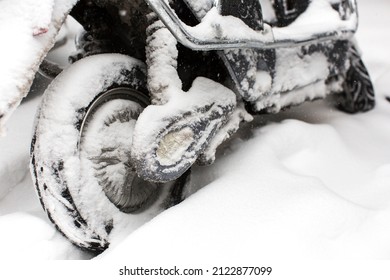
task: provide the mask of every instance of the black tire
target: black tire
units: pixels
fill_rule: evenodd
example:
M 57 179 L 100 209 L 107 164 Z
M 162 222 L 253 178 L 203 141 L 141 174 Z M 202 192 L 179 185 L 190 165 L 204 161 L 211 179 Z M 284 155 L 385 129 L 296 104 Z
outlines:
M 370 78 L 369 74 L 356 48 L 353 45 L 350 49 L 350 66 L 346 74 L 345 80 L 343 84 L 343 92 L 337 96 L 336 101 L 337 107 L 341 110 L 348 113 L 352 113 L 365 112 L 370 110 L 374 108 L 375 104 L 375 95 L 373 85 Z
M 37 117 L 31 148 L 31 171 L 39 198 L 50 219 L 63 234 L 77 246 L 93 251 L 101 252 L 109 246 L 113 231 L 124 227 L 142 211 L 150 211 L 152 215 L 162 207 L 164 197 L 170 192 L 167 187 L 144 181 L 137 176 L 131 163 L 130 152 L 132 129 L 139 114 L 148 103 L 145 68 L 143 63 L 127 56 L 116 54 L 103 54 L 82 59 L 63 71 L 51 84 L 45 92 Z

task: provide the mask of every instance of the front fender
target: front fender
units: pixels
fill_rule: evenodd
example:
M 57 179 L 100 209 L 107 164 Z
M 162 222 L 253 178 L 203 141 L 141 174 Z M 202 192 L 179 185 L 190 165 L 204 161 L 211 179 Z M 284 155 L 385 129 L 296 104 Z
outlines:
M 27 95 L 37 71 L 44 58 L 55 43 L 55 38 L 71 9 L 76 4 L 78 0 L 25 0 L 21 1 L 9 0 L 0 0 L 0 34 L 1 38 L 0 49 L 0 136 L 5 134 L 4 126 L 7 120 L 20 103 L 23 98 Z

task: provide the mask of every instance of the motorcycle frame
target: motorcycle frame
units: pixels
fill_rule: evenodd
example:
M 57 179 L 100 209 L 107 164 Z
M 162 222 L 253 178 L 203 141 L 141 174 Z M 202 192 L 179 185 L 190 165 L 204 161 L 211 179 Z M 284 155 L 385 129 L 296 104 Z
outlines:
M 192 27 L 190 27 L 183 22 L 165 0 L 145 0 L 148 4 L 179 42 L 189 48 L 197 51 L 222 50 L 240 48 L 269 49 L 297 47 L 313 43 L 318 43 L 333 40 L 349 40 L 355 33 L 358 26 L 358 17 L 356 0 L 343 0 L 343 5 L 350 13 L 345 19 L 341 19 L 341 23 L 338 28 L 321 32 L 301 35 L 295 37 L 288 32 L 279 32 L 276 28 L 272 27 L 268 24 L 264 23 L 264 27 L 262 31 L 258 32 L 256 38 L 237 39 L 231 38 L 201 38 L 194 32 Z M 288 31 L 289 26 L 278 28 Z M 197 26 L 199 27 L 208 23 L 201 23 Z

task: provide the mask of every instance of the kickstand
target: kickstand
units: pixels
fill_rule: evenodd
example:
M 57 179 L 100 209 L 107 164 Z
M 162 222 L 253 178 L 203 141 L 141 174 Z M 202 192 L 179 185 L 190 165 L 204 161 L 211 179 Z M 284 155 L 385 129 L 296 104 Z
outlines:
M 170 194 L 166 201 L 166 209 L 167 209 L 176 205 L 180 203 L 184 200 L 183 193 L 185 187 L 189 181 L 191 177 L 191 168 L 190 168 L 181 176 L 176 180 L 175 181 L 170 191 Z

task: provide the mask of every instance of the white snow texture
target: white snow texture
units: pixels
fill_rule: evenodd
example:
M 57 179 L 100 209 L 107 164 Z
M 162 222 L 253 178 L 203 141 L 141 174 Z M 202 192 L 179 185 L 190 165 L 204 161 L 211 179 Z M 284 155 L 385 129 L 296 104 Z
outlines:
M 390 3 L 386 0 L 359 0 L 360 27 L 357 36 L 365 64 L 370 72 L 377 93 L 377 107 L 368 113 L 351 115 L 337 111 L 325 100 L 308 103 L 277 114 L 256 117 L 250 125 L 246 125 L 218 151 L 216 162 L 212 166 L 194 168 L 190 184 L 186 192 L 188 198 L 180 204 L 158 215 L 147 217 L 146 222 L 127 227 L 116 237 L 115 243 L 98 258 L 113 260 L 125 260 L 129 264 L 148 264 L 181 263 L 194 265 L 198 263 L 251 263 L 264 259 L 390 259 L 390 103 L 384 99 L 389 94 L 390 80 L 390 55 L 388 51 L 390 16 Z M 7 121 L 8 135 L 0 139 L 0 239 L 2 243 L 0 259 L 88 259 L 93 257 L 70 244 L 52 225 L 43 211 L 35 194 L 28 170 L 29 147 L 33 118 L 41 96 L 33 93 Z M 8 49 L 4 41 L 14 40 L 17 31 L 0 24 L 0 32 L 3 38 L 0 48 L 1 65 L 13 62 L 14 57 L 22 55 L 29 60 L 28 51 Z M 42 13 L 30 30 L 47 27 L 47 14 Z M 1 84 L 8 84 L 13 76 L 3 73 L 0 68 Z M 7 4 L 15 0 L 0 0 L 1 17 Z M 41 81 L 36 81 L 35 91 L 42 92 Z M 49 8 L 51 1 L 38 1 Z M 0 100 L 5 96 L 1 91 Z M 32 2 L 25 0 L 19 3 Z

